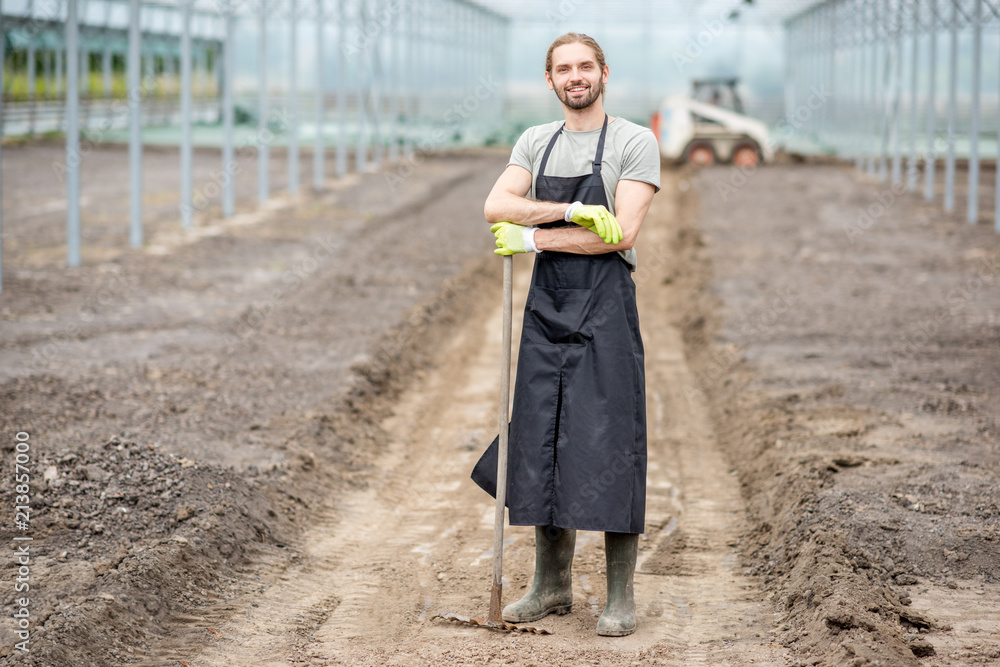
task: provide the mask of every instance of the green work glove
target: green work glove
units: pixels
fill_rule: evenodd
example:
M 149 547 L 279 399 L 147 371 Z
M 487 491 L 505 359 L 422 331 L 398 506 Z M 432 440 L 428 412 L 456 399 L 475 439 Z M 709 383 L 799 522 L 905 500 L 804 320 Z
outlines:
M 612 215 L 604 205 L 585 205 L 580 202 L 573 202 L 566 211 L 565 218 L 566 222 L 573 222 L 597 234 L 605 243 L 617 244 L 621 241 L 623 234 L 620 225 L 613 214 Z
M 534 228 L 526 227 L 509 222 L 498 222 L 491 226 L 490 231 L 495 235 L 497 248 L 494 252 L 499 255 L 510 255 L 528 252 L 538 252 L 533 242 Z

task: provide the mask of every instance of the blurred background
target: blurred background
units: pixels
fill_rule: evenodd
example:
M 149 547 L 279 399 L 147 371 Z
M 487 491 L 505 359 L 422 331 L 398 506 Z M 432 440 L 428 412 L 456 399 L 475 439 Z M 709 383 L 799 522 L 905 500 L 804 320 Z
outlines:
M 909 43 L 897 53 L 894 35 L 921 42 L 918 68 L 925 79 L 933 65 L 926 60 L 929 40 L 937 33 L 936 83 L 942 105 L 949 81 L 948 40 L 953 7 L 957 9 L 958 97 L 965 108 L 971 94 L 976 4 L 986 31 L 981 44 L 982 112 L 992 117 L 998 110 L 1000 54 L 996 0 L 625 0 L 479 0 L 282 0 L 259 3 L 240 0 L 139 2 L 141 72 L 156 79 L 152 90 L 143 92 L 144 102 L 175 101 L 149 110 L 143 122 L 150 126 L 177 124 L 182 83 L 184 12 L 190 6 L 192 83 L 197 123 L 222 123 L 221 91 L 226 74 L 222 54 L 231 47 L 233 55 L 232 81 L 237 123 L 253 120 L 263 85 L 279 107 L 293 94 L 312 99 L 321 85 L 333 113 L 342 94 L 357 133 L 357 95 L 376 98 L 366 122 L 384 127 L 411 113 L 430 123 L 475 89 L 479 76 L 501 83 L 485 105 L 464 117 L 460 133 L 467 141 L 483 141 L 483 133 L 509 141 L 512 130 L 559 115 L 559 103 L 543 84 L 544 54 L 554 37 L 571 30 L 593 35 L 605 50 L 611 70 L 608 107 L 636 121 L 647 121 L 667 94 L 687 92 L 693 79 L 735 77 L 748 113 L 774 125 L 785 115 L 790 76 L 806 51 L 825 50 L 831 72 L 845 74 L 853 51 L 878 43 L 882 85 L 891 85 L 897 61 L 904 73 L 915 65 Z M 6 135 L 59 130 L 59 114 L 53 102 L 65 101 L 67 0 L 4 0 Z M 126 98 L 131 3 L 113 0 L 78 1 L 79 96 L 84 102 L 83 130 L 101 121 L 106 111 L 100 100 Z M 315 132 L 314 118 L 304 114 L 299 130 L 307 135 Z M 926 101 L 927 81 L 921 81 L 916 101 Z M 808 26 L 809 18 L 818 19 L 827 29 Z M 168 140 L 155 131 L 146 141 Z M 111 127 L 125 127 L 125 118 L 118 117 Z M 195 139 L 208 142 L 208 132 Z
M 288 162 L 283 189 L 294 195 L 305 180 L 322 190 L 327 178 L 375 168 L 445 148 L 511 144 L 527 126 L 561 117 L 560 105 L 543 81 L 545 51 L 554 38 L 569 30 L 590 34 L 604 47 L 611 73 L 605 106 L 610 113 L 654 126 L 666 158 L 753 165 L 780 152 L 845 158 L 874 174 L 917 188 L 918 170 L 935 178 L 934 161 L 943 159 L 950 179 L 957 164 L 966 165 L 975 181 L 981 160 L 995 160 L 1000 119 L 1000 0 L 464 0 L 3 0 L 1 13 L 4 50 L 2 132 L 6 145 L 46 138 L 65 142 L 65 161 L 55 172 L 65 175 L 69 265 L 78 264 L 79 146 L 128 146 L 133 194 L 143 188 L 139 172 L 143 146 L 177 146 L 181 224 L 190 227 L 195 213 L 216 205 L 224 218 L 237 211 L 236 178 L 219 177 L 214 187 L 194 189 L 191 154 L 197 149 L 220 149 L 224 173 L 251 150 L 256 163 L 258 203 L 271 198 L 271 147 Z M 131 244 L 142 245 L 142 201 L 129 209 Z M 724 131 L 730 144 L 697 145 L 697 139 Z M 944 208 L 953 208 L 954 190 L 948 180 Z M 684 107 L 691 98 L 713 107 Z M 722 108 L 736 115 L 716 115 L 711 108 Z

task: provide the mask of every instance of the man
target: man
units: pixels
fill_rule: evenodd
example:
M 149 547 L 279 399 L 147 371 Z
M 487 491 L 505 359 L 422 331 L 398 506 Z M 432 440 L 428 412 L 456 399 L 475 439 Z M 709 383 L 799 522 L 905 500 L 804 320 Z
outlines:
M 509 163 L 486 200 L 484 212 L 496 237 L 497 254 L 537 252 L 524 318 L 510 428 L 507 502 L 511 525 L 536 525 L 536 566 L 532 587 L 521 600 L 505 607 L 502 617 L 509 622 L 532 622 L 550 613 L 565 614 L 572 610 L 571 569 L 577 529 L 604 531 L 607 562 L 607 601 L 596 631 L 603 636 L 630 635 L 636 628 L 633 580 L 639 537 L 644 525 L 646 456 L 644 364 L 631 271 L 636 267 L 635 240 L 659 182 L 659 154 L 655 138 L 649 130 L 604 113 L 603 94 L 610 73 L 600 46 L 589 36 L 570 32 L 556 39 L 547 52 L 545 79 L 563 105 L 565 121 L 529 128 L 518 140 Z M 473 479 L 494 496 L 496 487 L 496 440 L 474 469 Z

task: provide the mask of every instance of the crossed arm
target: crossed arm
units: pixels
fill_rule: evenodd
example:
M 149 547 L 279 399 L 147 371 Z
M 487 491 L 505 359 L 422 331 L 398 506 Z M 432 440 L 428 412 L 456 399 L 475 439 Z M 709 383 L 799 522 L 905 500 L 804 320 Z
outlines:
M 550 229 L 539 229 L 535 234 L 534 243 L 541 250 L 559 251 L 580 254 L 600 254 L 632 248 L 655 191 L 654 186 L 644 182 L 624 179 L 619 181 L 615 192 L 616 216 L 624 236 L 619 244 L 607 244 L 597 235 L 582 227 L 570 227 Z M 562 219 L 569 204 L 532 200 L 525 197 L 531 188 L 532 178 L 530 171 L 516 165 L 509 165 L 497 181 L 485 203 L 484 214 L 488 222 L 511 222 L 522 225 L 533 225 Z

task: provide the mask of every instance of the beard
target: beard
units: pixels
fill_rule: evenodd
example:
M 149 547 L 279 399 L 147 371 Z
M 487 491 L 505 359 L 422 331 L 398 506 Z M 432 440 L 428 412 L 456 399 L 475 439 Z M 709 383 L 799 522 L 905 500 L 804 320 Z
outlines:
M 567 107 L 575 110 L 584 109 L 592 105 L 597 100 L 601 93 L 600 88 L 595 88 L 591 86 L 588 91 L 588 93 L 583 96 L 575 98 L 571 98 L 565 89 L 556 89 L 556 93 L 559 100 Z

